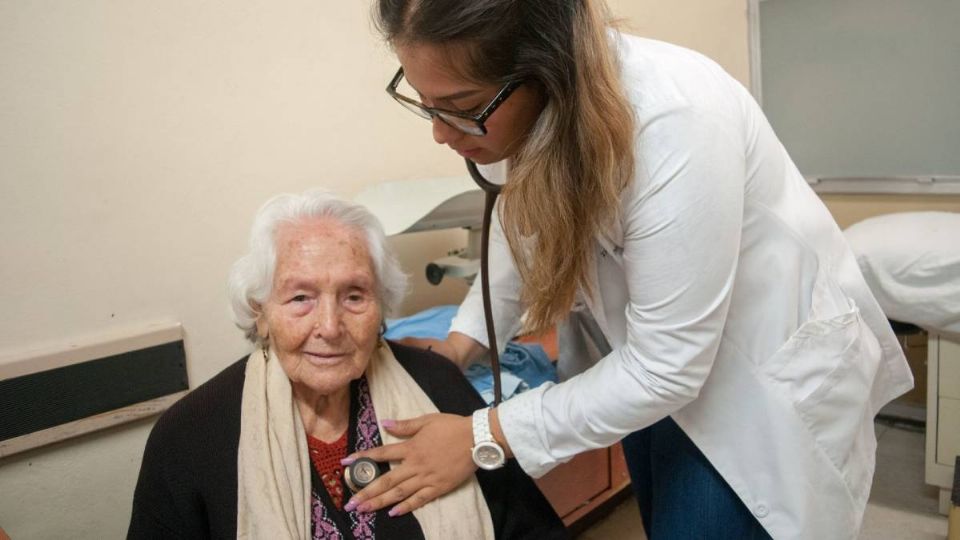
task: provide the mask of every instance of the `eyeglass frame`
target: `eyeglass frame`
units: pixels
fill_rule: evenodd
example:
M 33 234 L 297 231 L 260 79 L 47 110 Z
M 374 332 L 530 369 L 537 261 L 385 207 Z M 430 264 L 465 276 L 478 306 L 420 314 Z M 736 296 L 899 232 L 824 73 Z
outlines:
M 405 74 L 402 65 L 386 88 L 387 93 L 395 100 L 403 104 L 409 104 L 429 115 L 420 117 L 430 120 L 438 118 L 447 125 L 465 134 L 476 136 L 482 136 L 487 134 L 485 122 L 516 89 L 523 84 L 523 80 L 514 80 L 506 83 L 480 113 L 472 115 L 467 113 L 440 108 L 429 107 L 396 91 Z M 479 135 L 465 131 L 461 128 L 445 120 L 441 114 L 455 117 L 474 122 L 481 132 Z

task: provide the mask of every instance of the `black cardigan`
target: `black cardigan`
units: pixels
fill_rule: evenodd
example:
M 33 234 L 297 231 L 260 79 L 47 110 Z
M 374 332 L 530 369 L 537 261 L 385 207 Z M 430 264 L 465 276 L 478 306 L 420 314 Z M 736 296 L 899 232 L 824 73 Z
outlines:
M 128 538 L 236 538 L 237 486 L 237 458 L 240 430 L 240 414 L 246 363 L 245 358 L 230 366 L 183 398 L 162 415 L 152 430 L 147 443 L 135 492 Z M 504 539 L 525 538 L 547 539 L 568 537 L 559 518 L 530 478 L 525 475 L 513 459 L 505 467 L 495 471 L 478 470 L 476 475 L 492 517 L 496 537 Z M 390 342 L 396 358 L 441 412 L 466 415 L 483 406 L 483 401 L 457 368 L 446 359 L 435 354 Z

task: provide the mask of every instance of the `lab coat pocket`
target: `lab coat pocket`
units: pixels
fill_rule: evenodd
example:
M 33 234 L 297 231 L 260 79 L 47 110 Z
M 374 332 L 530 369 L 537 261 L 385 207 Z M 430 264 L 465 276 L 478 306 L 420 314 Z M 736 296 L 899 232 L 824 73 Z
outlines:
M 869 350 L 877 347 L 875 339 L 862 319 L 858 308 L 850 301 L 850 311 L 827 319 L 809 321 L 801 326 L 765 365 L 767 374 L 785 389 L 795 408 L 820 448 L 840 471 L 846 471 L 848 462 L 861 433 L 864 418 L 868 416 L 870 390 L 875 371 L 869 358 Z

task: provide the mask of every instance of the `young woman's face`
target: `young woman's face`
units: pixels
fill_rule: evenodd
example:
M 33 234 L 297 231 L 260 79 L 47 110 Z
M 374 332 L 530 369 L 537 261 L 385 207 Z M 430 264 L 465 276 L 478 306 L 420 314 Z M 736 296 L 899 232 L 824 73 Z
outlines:
M 432 119 L 434 140 L 439 144 L 445 144 L 462 156 L 480 164 L 493 163 L 513 156 L 521 147 L 524 140 L 543 108 L 543 97 L 532 84 L 522 84 L 508 97 L 484 123 L 488 134 L 481 136 L 475 136 L 464 133 L 436 118 Z M 418 98 L 425 106 L 463 112 L 477 115 L 486 107 L 501 89 L 501 85 L 482 85 L 465 79 L 451 63 L 457 55 L 447 54 L 437 46 L 428 44 L 409 44 L 397 47 L 397 55 L 404 70 L 404 76 L 409 84 L 420 95 L 411 97 Z

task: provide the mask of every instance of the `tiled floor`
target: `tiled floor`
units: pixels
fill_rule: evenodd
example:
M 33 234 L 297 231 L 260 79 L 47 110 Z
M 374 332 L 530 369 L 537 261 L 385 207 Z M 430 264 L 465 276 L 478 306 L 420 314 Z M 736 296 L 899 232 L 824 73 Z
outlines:
M 947 522 L 945 517 L 937 513 L 937 489 L 924 483 L 924 436 L 923 431 L 907 426 L 877 423 L 878 448 L 876 473 L 860 536 L 860 540 L 943 540 L 947 535 Z M 579 535 L 578 540 L 621 540 L 646 539 L 635 502 L 631 499 L 620 505 L 608 516 Z
M 861 540 L 943 540 L 947 533 L 947 518 L 937 513 L 938 501 L 938 489 L 924 483 L 924 450 L 925 440 L 923 431 L 902 426 L 889 426 L 877 423 L 878 444 L 877 467 L 872 489 L 860 536 Z

